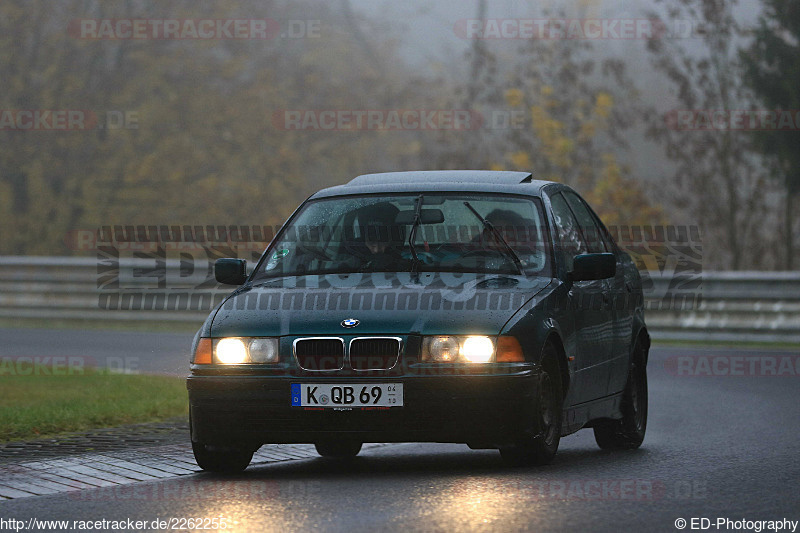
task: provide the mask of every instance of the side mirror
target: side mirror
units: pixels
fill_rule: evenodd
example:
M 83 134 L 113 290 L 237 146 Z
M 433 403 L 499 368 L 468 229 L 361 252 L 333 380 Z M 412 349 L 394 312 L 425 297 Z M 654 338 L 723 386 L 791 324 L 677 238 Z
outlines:
M 246 265 L 246 260 L 229 258 L 221 258 L 216 261 L 214 267 L 215 278 L 219 283 L 231 285 L 241 285 L 247 280 Z
M 616 259 L 613 253 L 596 253 L 592 254 L 582 254 L 574 257 L 573 270 L 569 274 L 569 280 L 574 281 L 599 280 L 614 277 L 616 273 Z

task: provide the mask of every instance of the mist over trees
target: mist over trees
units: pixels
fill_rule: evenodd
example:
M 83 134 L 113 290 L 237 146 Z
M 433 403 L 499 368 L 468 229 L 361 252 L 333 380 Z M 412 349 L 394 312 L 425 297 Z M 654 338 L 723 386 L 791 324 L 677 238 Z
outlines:
M 301 200 L 320 187 L 337 184 L 370 168 L 395 169 L 414 149 L 415 138 L 371 132 L 292 131 L 273 120 L 285 109 L 381 109 L 424 99 L 426 82 L 404 68 L 389 46 L 365 47 L 353 36 L 343 12 L 322 2 L 214 2 L 133 0 L 105 2 L 28 0 L 0 4 L 0 75 L 3 85 L 2 110 L 89 110 L 97 125 L 73 131 L 3 129 L 0 146 L 0 253 L 58 255 L 72 253 L 65 241 L 68 231 L 117 224 L 230 224 L 273 225 L 282 223 Z M 124 19 L 255 19 L 320 21 L 319 35 L 302 38 L 183 40 L 80 39 L 69 34 L 72 19 Z
M 769 107 L 796 113 L 800 106 L 800 4 L 791 0 L 766 0 L 764 14 L 754 32 L 754 39 L 747 49 L 741 51 L 741 60 L 746 70 L 745 79 L 761 101 Z M 784 225 L 783 230 L 785 270 L 793 270 L 794 244 L 793 240 L 795 217 L 794 204 L 800 191 L 800 128 L 796 127 L 793 131 L 760 131 L 754 137 L 760 151 L 772 159 L 772 177 L 783 184 L 784 202 Z
M 453 40 L 453 49 L 432 48 L 425 64 L 404 55 L 403 43 L 418 20 L 385 18 L 350 1 L 247 0 L 214 2 L 137 0 L 20 0 L 0 3 L 0 109 L 13 119 L 22 111 L 81 110 L 89 123 L 78 129 L 0 127 L 0 254 L 61 255 L 80 253 L 69 246 L 68 233 L 108 225 L 167 224 L 277 225 L 310 193 L 369 171 L 476 168 L 532 171 L 536 177 L 566 182 L 581 192 L 609 225 L 660 224 L 700 225 L 704 237 L 705 269 L 791 268 L 791 230 L 796 219 L 780 191 L 797 192 L 798 150 L 792 148 L 798 131 L 687 130 L 671 127 L 666 110 L 798 109 L 797 12 L 779 0 L 771 0 L 757 31 L 742 26 L 731 3 L 708 0 L 663 0 L 652 4 L 652 16 L 701 23 L 706 31 L 689 39 L 642 39 L 639 45 L 651 62 L 645 79 L 640 65 L 602 39 L 464 39 L 456 34 L 456 20 L 442 20 L 437 42 Z M 81 38 L 80 21 L 121 19 L 180 20 L 268 20 L 276 25 L 267 39 L 153 39 Z M 371 110 L 392 111 L 467 112 L 471 122 L 464 128 L 321 127 L 322 112 L 362 113 Z M 610 16 L 590 3 L 581 2 L 564 7 L 530 5 L 507 16 L 545 19 L 590 19 Z M 630 166 L 632 145 L 644 134 L 662 155 L 644 177 Z M 497 10 L 480 0 L 468 3 L 475 19 L 496 16 Z M 791 79 L 777 90 L 774 73 L 786 70 Z M 661 79 L 660 87 L 643 86 L 642 80 Z M 788 34 L 781 49 L 774 37 Z
M 737 45 L 744 37 L 744 30 L 734 17 L 735 2 L 720 2 L 713 0 L 685 0 L 678 2 L 661 0 L 657 3 L 666 7 L 672 19 L 693 21 L 704 30 L 693 40 L 653 38 L 647 42 L 654 67 L 665 75 L 675 92 L 681 110 L 667 117 L 651 109 L 646 117 L 648 135 L 664 146 L 668 157 L 674 164 L 674 172 L 669 177 L 670 190 L 674 193 L 674 202 L 685 207 L 703 229 L 705 252 L 713 257 L 725 257 L 720 263 L 731 269 L 775 267 L 775 256 L 770 253 L 776 228 L 775 221 L 769 219 L 769 206 L 766 198 L 771 189 L 769 162 L 757 151 L 754 132 L 721 128 L 706 128 L 700 123 L 683 126 L 677 114 L 690 112 L 692 117 L 701 117 L 703 112 L 727 110 L 737 111 L 758 108 L 758 102 L 744 79 L 744 67 L 738 56 Z

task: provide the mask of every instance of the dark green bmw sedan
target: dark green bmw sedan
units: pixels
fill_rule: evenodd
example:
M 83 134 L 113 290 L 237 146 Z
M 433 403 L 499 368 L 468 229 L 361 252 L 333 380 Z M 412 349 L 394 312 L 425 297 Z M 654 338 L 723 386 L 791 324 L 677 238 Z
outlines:
M 271 443 L 312 443 L 323 457 L 353 457 L 365 442 L 400 442 L 411 441 L 465 443 L 475 449 L 496 448 L 510 464 L 545 464 L 555 456 L 561 437 L 591 427 L 600 448 L 636 448 L 643 442 L 647 417 L 647 361 L 650 342 L 644 319 L 640 276 L 631 258 L 615 244 L 602 222 L 580 196 L 563 184 L 533 180 L 529 172 L 439 171 L 365 175 L 312 195 L 290 217 L 249 274 L 243 259 L 220 259 L 214 267 L 218 282 L 238 286 L 209 316 L 195 337 L 189 387 L 191 440 L 198 465 L 209 471 L 244 470 L 260 445 Z

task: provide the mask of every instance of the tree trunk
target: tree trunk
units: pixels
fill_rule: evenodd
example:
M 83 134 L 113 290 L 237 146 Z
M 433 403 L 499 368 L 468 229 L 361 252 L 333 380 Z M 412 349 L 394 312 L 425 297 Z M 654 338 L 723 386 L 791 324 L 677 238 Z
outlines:
M 473 40 L 472 47 L 472 56 L 470 80 L 468 82 L 468 92 L 465 104 L 465 109 L 472 110 L 478 95 L 480 87 L 482 70 L 485 64 L 485 46 L 480 38 Z M 477 6 L 477 19 L 483 22 L 486 18 L 487 10 L 487 5 L 486 0 L 479 0 Z
M 731 258 L 730 268 L 735 271 L 739 270 L 741 264 L 739 234 L 736 218 L 739 213 L 739 199 L 736 181 L 738 170 L 734 171 L 731 163 L 734 158 L 739 159 L 733 148 L 732 132 L 728 131 L 723 138 L 720 153 L 721 172 L 727 191 L 727 208 L 724 212 L 727 237 Z M 724 91 L 722 98 L 723 102 L 729 101 Z M 726 103 L 725 108 L 730 107 Z
M 793 207 L 792 203 L 793 199 L 793 195 L 791 188 L 787 187 L 785 202 L 785 242 L 786 264 L 786 270 L 789 271 L 793 270 L 793 257 L 794 253 L 793 248 Z

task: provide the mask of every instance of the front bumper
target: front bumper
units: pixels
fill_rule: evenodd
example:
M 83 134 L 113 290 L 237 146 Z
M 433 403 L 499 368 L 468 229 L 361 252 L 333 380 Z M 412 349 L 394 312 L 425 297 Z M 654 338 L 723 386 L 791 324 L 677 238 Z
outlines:
M 460 442 L 478 448 L 501 447 L 538 434 L 540 430 L 537 404 L 540 370 L 536 365 L 517 365 L 513 372 L 460 375 L 408 375 L 359 378 L 357 383 L 402 383 L 404 388 L 404 406 L 380 409 L 355 409 L 351 410 L 311 409 L 291 406 L 291 384 L 296 383 L 353 383 L 350 377 L 238 375 L 192 375 L 187 381 L 190 404 L 192 441 L 218 445 L 257 446 L 270 443 L 311 443 L 326 440 L 348 439 L 363 442 Z

